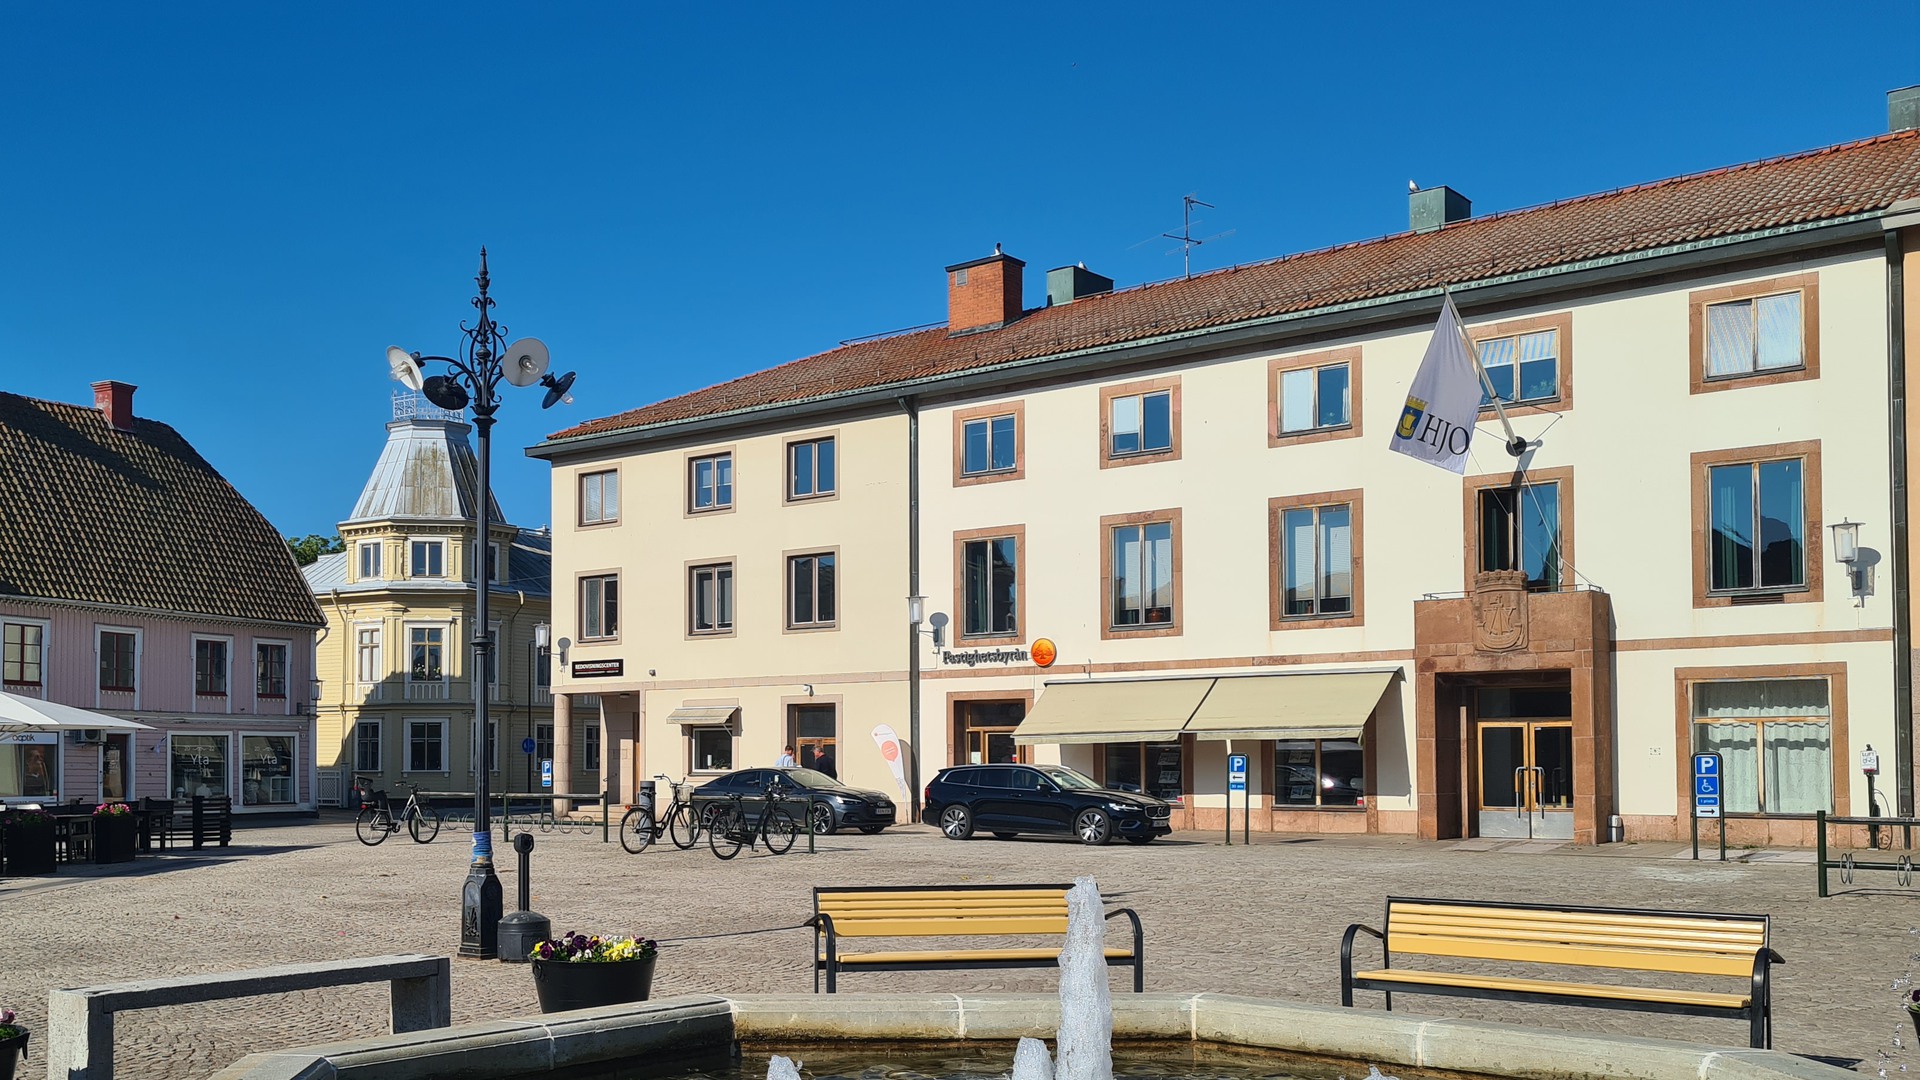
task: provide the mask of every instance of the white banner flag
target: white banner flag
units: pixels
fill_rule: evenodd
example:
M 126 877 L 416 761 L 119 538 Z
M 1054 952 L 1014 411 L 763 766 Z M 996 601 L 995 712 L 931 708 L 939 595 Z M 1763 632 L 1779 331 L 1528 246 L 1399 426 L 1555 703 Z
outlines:
M 1392 450 L 1462 475 L 1466 472 L 1467 455 L 1482 399 L 1481 379 L 1449 292 L 1423 359 L 1411 385 L 1391 442 Z
M 894 731 L 889 725 L 882 724 L 873 728 L 872 735 L 883 758 L 887 763 L 894 777 L 904 802 L 911 803 L 912 797 L 906 782 L 905 773 L 904 749 Z

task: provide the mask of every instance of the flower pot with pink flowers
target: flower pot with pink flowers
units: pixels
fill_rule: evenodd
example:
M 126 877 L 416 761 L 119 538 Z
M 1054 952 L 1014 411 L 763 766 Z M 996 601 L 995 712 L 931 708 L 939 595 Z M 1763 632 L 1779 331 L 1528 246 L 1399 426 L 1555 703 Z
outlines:
M 10 1009 L 0 1008 L 0 1080 L 14 1080 L 18 1063 L 26 1057 L 29 1033 L 26 1028 L 16 1023 L 16 1013 Z

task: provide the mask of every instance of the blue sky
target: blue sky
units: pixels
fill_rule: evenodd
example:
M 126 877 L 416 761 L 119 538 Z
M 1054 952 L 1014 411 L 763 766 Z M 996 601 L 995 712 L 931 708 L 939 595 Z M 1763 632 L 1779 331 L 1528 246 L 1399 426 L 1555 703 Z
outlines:
M 1232 234 L 1194 251 L 1195 272 L 1405 229 L 1407 180 L 1455 186 L 1486 213 L 1882 133 L 1887 89 L 1920 82 L 1920 3 L 1845 4 L 1375 5 L 463 4 L 10 4 L 0 9 L 5 172 L 0 181 L 0 390 L 90 403 L 89 381 L 111 377 L 139 384 L 135 411 L 178 427 L 283 533 L 329 532 L 349 511 L 379 451 L 390 409 L 384 347 L 454 353 L 481 244 L 490 250 L 498 316 L 514 334 L 544 338 L 559 368 L 578 370 L 577 404 L 542 414 L 535 391 L 510 391 L 495 432 L 495 489 L 510 519 L 530 527 L 549 521 L 546 468 L 520 452 L 548 432 L 828 348 L 843 339 L 944 319 L 944 265 L 1005 249 L 1029 263 L 1028 304 L 1043 296 L 1043 270 L 1079 260 L 1126 286 L 1180 274 L 1161 232 L 1179 231 L 1182 194 L 1207 200 L 1196 235 Z

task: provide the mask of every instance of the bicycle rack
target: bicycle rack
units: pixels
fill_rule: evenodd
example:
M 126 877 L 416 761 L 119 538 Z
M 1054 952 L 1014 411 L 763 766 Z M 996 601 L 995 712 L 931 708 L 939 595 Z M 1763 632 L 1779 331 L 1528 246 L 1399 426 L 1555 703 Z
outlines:
M 1829 870 L 1837 869 L 1842 885 L 1853 885 L 1858 870 L 1887 870 L 1895 873 L 1895 884 L 1901 887 L 1912 886 L 1914 878 L 1914 828 L 1920 825 L 1920 818 L 1868 816 L 1864 817 L 1835 817 L 1820 811 L 1815 814 L 1817 833 L 1816 867 L 1818 874 L 1818 896 L 1829 897 Z M 1891 848 L 1896 828 L 1900 832 L 1902 852 L 1895 861 L 1865 860 L 1856 857 L 1852 850 L 1844 851 L 1838 859 L 1829 858 L 1828 826 L 1863 826 L 1869 829 L 1869 841 L 1882 840 Z

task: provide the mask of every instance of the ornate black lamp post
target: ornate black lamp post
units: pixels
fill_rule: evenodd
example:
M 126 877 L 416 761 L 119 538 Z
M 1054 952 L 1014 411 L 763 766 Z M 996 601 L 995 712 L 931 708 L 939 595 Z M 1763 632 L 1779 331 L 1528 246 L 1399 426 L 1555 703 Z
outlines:
M 488 616 L 491 571 L 490 524 L 490 431 L 499 402 L 498 388 L 502 379 L 517 387 L 538 383 L 547 388 L 543 409 L 571 399 L 569 390 L 576 376 L 571 371 L 557 378 L 546 372 L 550 361 L 546 347 L 538 339 L 524 338 L 507 345 L 505 328 L 492 320 L 486 252 L 483 247 L 477 281 L 479 294 L 470 301 L 479 314 L 473 326 L 462 321 L 462 357 L 428 356 L 394 347 L 387 349 L 392 378 L 423 394 L 437 407 L 460 414 L 471 404 L 478 437 L 478 479 L 475 503 L 476 537 L 474 546 L 476 607 L 473 641 L 476 731 L 473 750 L 476 784 L 471 862 L 462 893 L 461 957 L 495 959 L 498 953 L 498 926 L 503 910 L 502 889 L 493 864 L 489 811 L 489 771 L 493 758 L 488 712 L 487 673 L 492 649 Z M 421 369 L 427 363 L 445 363 L 450 374 L 422 378 Z

